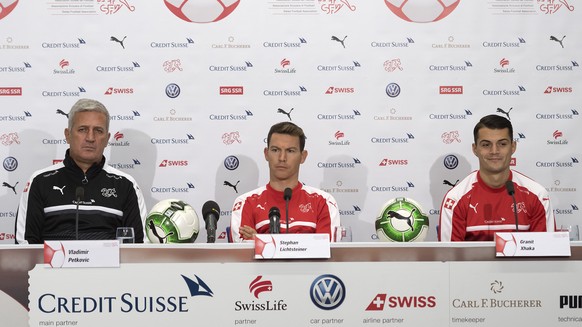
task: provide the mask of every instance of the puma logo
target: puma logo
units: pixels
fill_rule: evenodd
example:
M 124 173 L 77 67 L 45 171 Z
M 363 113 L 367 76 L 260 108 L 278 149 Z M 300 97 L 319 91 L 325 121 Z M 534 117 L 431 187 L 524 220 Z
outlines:
M 117 42 L 121 45 L 124 50 L 125 48 L 123 43 L 126 38 L 126 36 L 124 36 L 122 40 L 120 40 L 113 36 L 111 36 L 110 41 Z
M 16 184 L 13 186 L 12 186 L 6 182 L 3 182 L 2 186 L 9 188 L 13 190 L 14 194 L 17 194 L 16 189 L 15 189 L 17 184 L 19 183 L 17 181 Z
M 391 218 L 397 219 L 400 220 L 405 220 L 410 228 L 411 228 L 411 231 L 414 231 L 414 228 L 412 224 L 412 220 L 411 218 L 413 214 L 416 210 L 416 208 L 415 208 L 411 210 L 408 216 L 404 216 L 395 211 L 392 210 L 388 211 L 387 215 Z
M 61 195 L 64 195 L 63 189 L 67 186 L 66 185 L 60 188 L 57 186 L 53 186 L 53 190 L 57 190 L 60 191 Z
M 237 186 L 239 184 L 240 180 L 238 181 L 234 185 L 227 181 L 224 181 L 223 185 L 226 186 L 232 187 L 235 191 L 237 193 L 238 193 Z
M 170 236 L 174 234 L 174 232 L 170 232 L 164 236 L 160 236 L 158 233 L 158 228 L 156 228 L 156 227 L 153 220 L 150 220 L 148 226 L 151 232 L 151 236 L 152 235 L 157 238 L 160 244 L 166 243 L 165 240 Z
M 289 119 L 291 121 L 292 121 L 291 116 L 291 112 L 292 112 L 294 108 L 291 108 L 288 113 L 284 110 L 280 108 L 278 108 L 277 113 L 281 113 L 286 115 Z
M 475 214 L 477 214 L 477 208 L 478 204 L 477 202 L 474 206 L 471 204 L 469 204 L 469 207 L 474 210 Z
M 344 49 L 345 47 L 345 46 L 344 42 L 347 37 L 346 35 L 343 39 L 340 40 L 338 37 L 334 36 L 333 36 L 332 35 L 331 40 L 339 42 L 343 47 Z
M 61 109 L 57 109 L 56 112 L 58 114 L 64 115 L 64 116 L 68 118 L 68 113 L 63 112 Z
M 458 178 L 457 180 L 454 184 L 447 180 L 443 180 L 443 184 L 446 185 L 448 185 L 452 187 L 456 186 L 459 181 Z
M 506 115 L 508 120 L 511 120 L 509 115 L 510 111 L 514 108 L 511 107 L 507 112 L 500 108 L 497 108 L 497 112 L 502 113 Z
M 557 42 L 562 46 L 560 47 L 564 48 L 563 43 L 563 41 L 566 36 L 563 36 L 562 39 L 559 39 L 553 36 L 550 36 L 550 40 L 553 41 Z

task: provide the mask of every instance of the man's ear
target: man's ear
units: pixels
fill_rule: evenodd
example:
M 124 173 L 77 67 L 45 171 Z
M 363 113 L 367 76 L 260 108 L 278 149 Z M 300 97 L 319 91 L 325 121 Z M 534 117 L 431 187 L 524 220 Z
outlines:
M 64 135 L 67 143 L 70 144 L 69 140 L 70 132 L 68 128 L 65 128 L 64 131 Z

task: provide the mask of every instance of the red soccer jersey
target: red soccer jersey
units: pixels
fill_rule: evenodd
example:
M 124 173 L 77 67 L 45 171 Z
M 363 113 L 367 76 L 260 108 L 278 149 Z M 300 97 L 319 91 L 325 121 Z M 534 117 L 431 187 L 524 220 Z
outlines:
M 292 196 L 289 202 L 289 233 L 326 233 L 330 235 L 332 241 L 332 232 L 335 227 L 340 225 L 340 217 L 335 199 L 329 194 L 318 189 L 299 183 L 292 191 Z M 272 207 L 276 207 L 280 210 L 281 216 L 280 233 L 286 233 L 287 225 L 283 192 L 276 191 L 269 184 L 242 195 L 236 199 L 232 210 L 231 227 L 231 232 L 234 243 L 242 241 L 239 231 L 240 226 L 249 226 L 253 228 L 260 234 L 269 233 L 269 212 Z
M 508 193 L 505 186 L 497 189 L 490 188 L 481 179 L 478 171 L 474 171 L 445 195 L 440 212 L 439 241 L 492 241 L 496 232 L 516 232 L 516 224 L 513 199 Z M 514 185 L 519 231 L 533 231 L 538 232 L 555 230 L 555 220 L 547 191 L 544 187 L 517 171 L 510 171 L 510 178 Z

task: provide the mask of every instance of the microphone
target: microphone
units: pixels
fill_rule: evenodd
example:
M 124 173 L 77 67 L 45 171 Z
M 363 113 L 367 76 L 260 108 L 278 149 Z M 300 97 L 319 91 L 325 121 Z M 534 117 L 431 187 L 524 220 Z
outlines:
M 76 188 L 75 195 L 76 202 L 75 223 L 75 236 L 76 240 L 79 240 L 78 229 L 79 231 L 79 204 L 82 198 L 84 198 L 84 189 L 81 185 Z
M 292 196 L 292 189 L 290 188 L 285 188 L 284 191 L 285 208 L 286 222 L 286 233 L 289 233 L 289 202 Z
M 202 212 L 205 223 L 207 234 L 207 243 L 214 243 L 216 239 L 216 234 L 217 222 L 220 216 L 220 209 L 218 204 L 214 201 L 208 201 L 203 205 Z
M 510 180 L 508 180 L 505 184 L 505 186 L 509 195 L 512 197 L 514 206 L 513 208 L 515 220 L 516 227 L 516 231 L 520 231 L 518 229 L 518 215 L 516 202 L 514 185 L 512 181 Z
M 270 234 L 279 234 L 280 232 L 280 211 L 278 207 L 272 207 L 269 211 L 269 226 L 270 226 L 269 230 Z

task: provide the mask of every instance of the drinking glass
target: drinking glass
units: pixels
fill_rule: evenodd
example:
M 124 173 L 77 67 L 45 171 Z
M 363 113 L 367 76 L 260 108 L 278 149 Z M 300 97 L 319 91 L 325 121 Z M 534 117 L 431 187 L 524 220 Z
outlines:
M 135 242 L 134 235 L 134 231 L 133 227 L 118 227 L 116 231 L 116 239 L 121 243 L 119 244 L 128 243 L 133 243 Z
M 335 242 L 351 242 L 352 240 L 352 234 L 351 227 L 347 226 L 336 226 L 335 229 L 334 234 L 334 238 Z
M 577 241 L 580 239 L 579 230 L 579 226 L 577 225 L 561 225 L 560 230 L 564 232 L 568 231 L 570 241 Z

